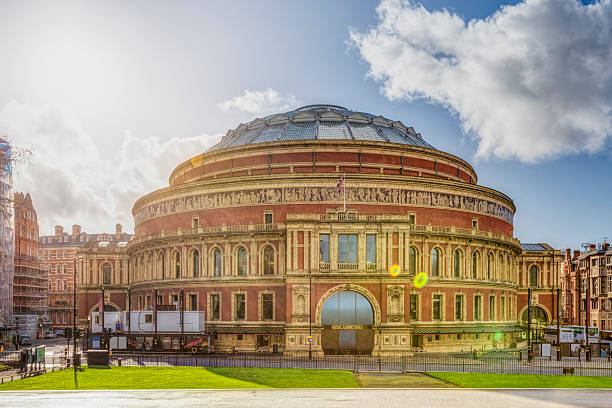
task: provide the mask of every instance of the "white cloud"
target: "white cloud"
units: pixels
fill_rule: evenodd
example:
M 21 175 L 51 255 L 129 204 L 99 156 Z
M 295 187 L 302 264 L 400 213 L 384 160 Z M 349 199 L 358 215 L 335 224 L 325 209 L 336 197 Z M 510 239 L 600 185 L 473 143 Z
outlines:
M 292 94 L 282 94 L 271 88 L 261 91 L 255 91 L 245 90 L 243 94 L 222 102 L 218 104 L 219 108 L 225 112 L 232 111 L 240 111 L 255 115 L 263 116 L 269 114 L 287 111 L 296 107 L 297 103 L 297 99 Z
M 612 1 L 606 0 L 586 6 L 575 0 L 528 0 L 513 6 L 505 6 L 484 20 L 477 19 L 466 22 L 461 17 L 446 10 L 431 12 L 412 2 L 396 0 L 384 0 L 377 8 L 380 21 L 377 26 L 363 33 L 351 29 L 351 42 L 370 66 L 369 76 L 382 83 L 382 93 L 391 100 L 406 100 L 421 99 L 440 104 L 457 114 L 461 120 L 464 132 L 474 134 L 479 143 L 477 157 L 482 158 L 493 156 L 530 162 L 578 151 L 595 152 L 603 147 L 612 133 Z
M 8 136 L 15 145 L 33 148 L 28 162 L 20 166 L 14 178 L 15 190 L 31 193 L 38 217 L 41 236 L 49 234 L 55 224 L 61 224 L 69 231 L 72 224 L 81 224 L 89 233 L 114 231 L 114 223 L 121 222 L 127 230 L 133 230 L 132 206 L 139 197 L 154 190 L 167 186 L 170 173 L 177 165 L 195 155 L 201 153 L 218 140 L 220 135 L 203 135 L 185 138 L 174 138 L 164 141 L 154 138 L 140 138 L 126 132 L 114 155 L 103 155 L 100 148 L 106 141 L 102 139 L 95 139 L 83 129 L 78 119 L 71 113 L 58 108 L 33 106 L 13 101 L 0 109 L 0 134 Z

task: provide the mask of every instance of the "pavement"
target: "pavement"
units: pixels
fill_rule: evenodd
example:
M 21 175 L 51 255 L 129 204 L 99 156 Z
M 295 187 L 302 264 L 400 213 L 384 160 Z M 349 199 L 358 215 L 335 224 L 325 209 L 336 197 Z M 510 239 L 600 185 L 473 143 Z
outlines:
M 588 389 L 527 389 L 517 390 L 495 389 L 491 390 L 475 389 L 438 389 L 282 389 L 244 390 L 178 390 L 58 391 L 0 392 L 0 406 L 32 408 L 37 407 L 60 406 L 64 408 L 76 407 L 81 408 L 86 404 L 87 408 L 102 407 L 197 407 L 234 408 L 238 407 L 261 408 L 280 407 L 284 408 L 288 406 L 325 408 L 348 407 L 352 408 L 379 407 L 392 408 L 419 407 L 436 408 L 460 406 L 465 407 L 483 406 L 511 408 L 536 407 L 540 408 L 595 407 L 599 408 L 609 406 L 612 399 L 612 390 Z
M 356 380 L 360 387 L 365 388 L 457 388 L 457 386 L 442 380 L 420 373 L 375 372 L 358 372 L 354 374 Z

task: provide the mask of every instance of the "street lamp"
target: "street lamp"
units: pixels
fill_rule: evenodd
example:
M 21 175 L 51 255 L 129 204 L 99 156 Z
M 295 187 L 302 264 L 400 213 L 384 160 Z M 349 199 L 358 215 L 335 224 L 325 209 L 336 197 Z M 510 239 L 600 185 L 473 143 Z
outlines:
M 309 343 L 309 359 L 312 359 L 312 305 L 312 274 L 310 269 L 308 270 L 309 282 L 309 335 L 308 339 Z
M 77 375 L 76 357 L 77 351 L 77 333 L 76 329 L 77 311 L 77 293 L 76 289 L 77 283 L 77 259 L 75 256 L 73 259 L 73 327 L 72 331 L 73 335 L 73 366 L 74 372 L 75 388 L 78 388 Z M 79 260 L 83 260 L 80 257 Z

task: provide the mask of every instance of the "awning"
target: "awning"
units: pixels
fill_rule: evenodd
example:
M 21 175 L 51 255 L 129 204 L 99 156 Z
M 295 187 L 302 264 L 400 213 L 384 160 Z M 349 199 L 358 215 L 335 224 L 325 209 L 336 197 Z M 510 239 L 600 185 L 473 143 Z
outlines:
M 489 333 L 512 333 L 525 331 L 522 326 L 479 326 L 475 325 L 473 326 L 442 326 L 416 327 L 412 328 L 412 334 L 458 334 Z
M 283 327 L 273 326 L 261 326 L 257 327 L 247 326 L 225 326 L 207 325 L 207 332 L 210 334 L 257 334 L 266 335 L 279 334 L 283 334 L 285 330 Z

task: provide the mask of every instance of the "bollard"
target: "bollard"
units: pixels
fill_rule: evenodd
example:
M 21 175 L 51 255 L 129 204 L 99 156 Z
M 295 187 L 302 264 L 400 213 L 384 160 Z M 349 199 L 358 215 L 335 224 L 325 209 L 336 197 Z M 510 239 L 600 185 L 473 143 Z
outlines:
M 122 359 L 120 358 L 118 358 L 118 366 L 121 366 L 122 364 Z

